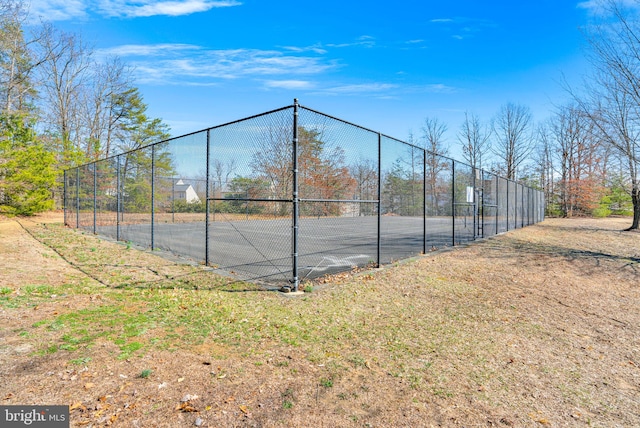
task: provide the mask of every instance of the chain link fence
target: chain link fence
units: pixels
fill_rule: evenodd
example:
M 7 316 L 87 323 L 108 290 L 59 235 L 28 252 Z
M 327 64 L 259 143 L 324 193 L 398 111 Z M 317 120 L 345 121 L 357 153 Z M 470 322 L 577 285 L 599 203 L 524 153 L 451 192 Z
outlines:
M 542 192 L 364 128 L 293 103 L 294 105 L 165 141 L 65 171 L 64 186 L 65 225 L 120 240 L 174 253 L 243 279 L 288 286 L 296 290 L 301 281 L 358 267 L 377 266 L 444 247 L 453 246 L 540 222 L 544 219 L 544 197 Z

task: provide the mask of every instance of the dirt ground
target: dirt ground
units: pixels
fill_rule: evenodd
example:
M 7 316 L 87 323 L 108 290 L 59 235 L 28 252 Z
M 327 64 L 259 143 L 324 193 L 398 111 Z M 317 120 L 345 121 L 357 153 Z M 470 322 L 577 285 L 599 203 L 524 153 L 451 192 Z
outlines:
M 322 329 L 344 328 L 344 336 L 330 347 L 313 339 L 288 343 L 273 337 L 229 346 L 210 339 L 194 346 L 176 346 L 171 349 L 150 347 L 125 359 L 114 341 L 98 339 L 83 350 L 46 350 L 65 332 L 56 330 L 54 321 L 60 315 L 101 305 L 107 296 L 95 291 L 108 286 L 33 237 L 37 229 L 62 220 L 59 213 L 28 219 L 0 219 L 0 289 L 9 298 L 0 308 L 0 404 L 65 404 L 71 408 L 71 426 L 78 427 L 401 427 L 570 426 L 627 427 L 640 426 L 640 233 L 621 231 L 629 225 L 629 219 L 547 219 L 542 223 L 449 251 L 426 255 L 373 272 L 339 276 L 325 282 L 302 300 L 249 292 L 237 297 L 257 311 L 265 303 L 279 305 L 311 323 L 327 323 Z M 33 301 L 19 299 L 39 284 L 53 287 L 72 286 L 89 292 L 71 292 Z M 341 299 L 342 310 L 335 311 L 333 320 L 313 320 L 334 299 Z M 96 253 L 114 248 L 113 244 L 88 236 Z M 315 347 L 322 347 L 322 358 L 317 358 Z M 142 259 L 157 257 L 140 251 Z

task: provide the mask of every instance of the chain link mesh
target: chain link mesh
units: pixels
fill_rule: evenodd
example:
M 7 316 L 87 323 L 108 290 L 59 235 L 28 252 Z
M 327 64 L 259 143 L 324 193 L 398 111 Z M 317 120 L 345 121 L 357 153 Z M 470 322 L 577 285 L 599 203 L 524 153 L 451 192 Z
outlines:
M 532 224 L 544 220 L 544 197 L 542 192 L 381 134 L 296 104 L 277 110 L 169 140 L 65 171 L 65 225 L 170 252 L 213 267 L 239 278 L 275 284 L 303 280 L 358 267 L 381 264 Z

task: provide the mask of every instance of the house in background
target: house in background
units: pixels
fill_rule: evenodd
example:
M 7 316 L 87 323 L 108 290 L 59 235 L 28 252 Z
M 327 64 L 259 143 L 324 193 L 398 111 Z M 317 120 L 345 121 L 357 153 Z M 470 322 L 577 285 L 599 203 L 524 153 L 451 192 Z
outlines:
M 201 201 L 195 190 L 191 184 L 185 184 L 181 178 L 173 185 L 173 196 L 174 200 L 182 200 L 188 203 L 198 203 Z

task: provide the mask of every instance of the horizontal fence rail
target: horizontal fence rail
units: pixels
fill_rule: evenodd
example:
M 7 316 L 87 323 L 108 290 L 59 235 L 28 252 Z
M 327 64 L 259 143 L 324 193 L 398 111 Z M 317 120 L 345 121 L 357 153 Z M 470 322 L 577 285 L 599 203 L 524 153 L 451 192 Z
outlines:
M 487 237 L 540 222 L 544 219 L 544 197 L 543 192 L 376 132 L 299 105 L 297 101 L 291 106 L 178 137 L 67 170 L 64 175 L 65 225 L 154 249 L 161 249 L 231 273 L 241 279 L 286 286 L 297 290 L 301 281 L 358 267 L 378 266 L 415 255 Z

